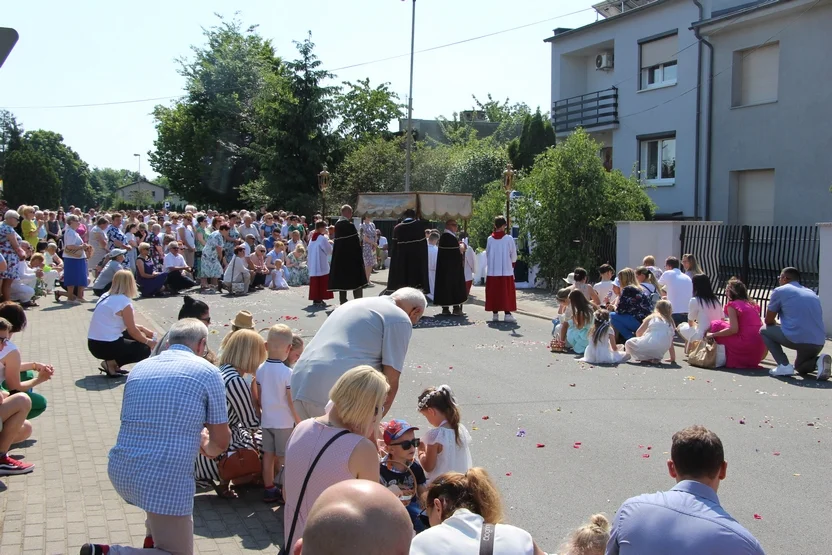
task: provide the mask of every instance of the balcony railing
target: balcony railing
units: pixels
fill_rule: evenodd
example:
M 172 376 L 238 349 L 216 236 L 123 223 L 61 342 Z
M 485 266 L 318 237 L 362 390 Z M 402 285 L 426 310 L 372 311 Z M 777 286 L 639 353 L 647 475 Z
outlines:
M 578 127 L 589 128 L 601 126 L 618 124 L 618 91 L 617 87 L 556 101 L 553 105 L 552 115 L 554 128 L 557 133 L 570 131 Z

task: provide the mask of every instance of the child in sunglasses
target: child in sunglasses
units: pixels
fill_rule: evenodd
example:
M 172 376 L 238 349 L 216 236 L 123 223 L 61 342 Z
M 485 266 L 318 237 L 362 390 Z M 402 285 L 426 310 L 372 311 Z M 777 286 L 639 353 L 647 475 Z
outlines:
M 414 460 L 420 440 L 415 437 L 415 431 L 420 428 L 411 426 L 403 420 L 394 419 L 383 425 L 383 438 L 387 454 L 380 462 L 380 482 L 398 496 L 409 512 L 415 533 L 422 532 L 425 528 L 418 516 L 421 511 L 420 500 L 426 490 L 426 476 L 420 464 Z

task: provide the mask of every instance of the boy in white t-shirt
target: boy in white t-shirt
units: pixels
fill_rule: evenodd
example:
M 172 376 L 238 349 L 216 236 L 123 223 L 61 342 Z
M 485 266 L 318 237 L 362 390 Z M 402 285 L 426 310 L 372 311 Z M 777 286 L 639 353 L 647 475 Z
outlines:
M 600 300 L 601 307 L 605 308 L 610 305 L 614 304 L 614 300 L 616 299 L 616 295 L 613 289 L 615 285 L 614 280 L 615 271 L 610 264 L 604 264 L 599 267 L 599 273 L 602 280 L 593 286 Z
M 254 394 L 261 408 L 262 448 L 263 452 L 262 473 L 265 491 L 264 503 L 283 503 L 281 492 L 274 482 L 276 472 L 282 467 L 287 443 L 295 425 L 300 422 L 292 401 L 290 384 L 292 371 L 284 362 L 289 356 L 293 343 L 293 333 L 287 325 L 277 324 L 269 329 L 266 343 L 268 358 L 257 370 L 255 379 Z

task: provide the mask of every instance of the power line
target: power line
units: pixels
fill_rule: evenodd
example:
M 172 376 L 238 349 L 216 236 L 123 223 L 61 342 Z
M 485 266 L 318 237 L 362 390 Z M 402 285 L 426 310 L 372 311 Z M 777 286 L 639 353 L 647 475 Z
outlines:
M 586 11 L 595 10 L 590 7 L 549 18 L 477 36 L 416 51 L 417 54 L 425 53 L 463 44 L 530 27 L 579 14 Z M 30 106 L 0 107 L 5 110 L 42 109 L 64 109 L 108 106 L 150 102 L 184 98 L 187 94 L 178 95 L 107 102 L 61 105 Z M 327 70 L 333 72 L 384 62 L 409 56 L 411 53 L 406 53 L 358 63 Z M 226 92 L 236 90 L 236 88 L 218 89 L 216 92 Z

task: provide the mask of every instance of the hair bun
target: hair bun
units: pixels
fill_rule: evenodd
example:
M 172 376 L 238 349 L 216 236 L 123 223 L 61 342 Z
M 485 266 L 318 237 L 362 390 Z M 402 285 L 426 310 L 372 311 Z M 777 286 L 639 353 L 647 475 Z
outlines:
M 610 523 L 606 516 L 602 514 L 595 514 L 590 518 L 590 522 L 593 526 L 597 526 L 603 530 L 608 531 L 611 527 Z
M 185 305 L 191 305 L 195 303 L 196 301 L 194 298 L 188 295 L 183 296 L 183 301 Z

